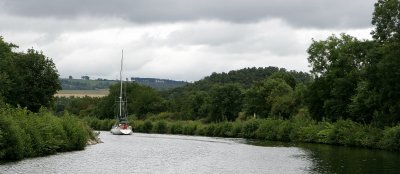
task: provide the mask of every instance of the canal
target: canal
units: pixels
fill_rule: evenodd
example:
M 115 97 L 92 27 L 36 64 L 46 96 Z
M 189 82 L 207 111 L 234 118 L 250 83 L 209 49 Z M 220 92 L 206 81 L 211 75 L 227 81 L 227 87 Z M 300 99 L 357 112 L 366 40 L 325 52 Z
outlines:
M 16 162 L 11 162 L 0 165 L 0 173 L 91 173 L 95 174 L 102 173 L 245 173 L 324 173 L 400 173 L 400 154 L 386 151 L 312 144 L 296 144 L 269 142 L 249 141 L 242 139 L 234 139 L 172 135 L 144 134 L 136 133 L 130 136 L 118 136 L 112 135 L 108 132 L 101 132 L 100 137 L 104 143 L 86 147 L 84 151 L 68 152 L 50 156 L 28 159 Z

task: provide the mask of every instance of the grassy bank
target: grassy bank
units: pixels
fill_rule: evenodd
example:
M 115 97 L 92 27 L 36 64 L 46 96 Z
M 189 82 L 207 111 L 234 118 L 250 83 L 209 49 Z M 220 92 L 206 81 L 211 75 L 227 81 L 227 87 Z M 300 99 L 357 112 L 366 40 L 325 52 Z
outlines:
M 0 108 L 0 161 L 10 161 L 19 160 L 28 157 L 34 157 L 48 155 L 58 152 L 81 150 L 85 147 L 88 139 L 93 137 L 92 131 L 90 129 L 84 122 L 72 116 L 67 114 L 61 117 L 57 117 L 53 115 L 48 111 L 42 110 L 38 113 L 33 113 L 26 110 L 27 109 L 3 107 L 4 108 Z
M 252 119 L 244 121 L 226 122 L 204 124 L 199 121 L 187 121 L 149 120 L 134 120 L 130 119 L 133 128 L 135 132 L 152 133 L 194 135 L 216 137 L 223 137 L 242 138 L 264 140 L 315 143 L 348 146 L 352 146 L 381 149 L 396 151 L 400 151 L 400 125 L 393 127 L 387 127 L 383 129 L 376 128 L 369 125 L 365 125 L 354 122 L 350 120 L 340 120 L 334 123 L 326 121 L 317 122 L 305 117 L 296 117 L 291 119 L 281 119 L 277 118 L 261 119 Z M 109 130 L 114 123 L 114 120 L 101 120 L 94 118 L 85 118 L 89 125 L 96 130 Z

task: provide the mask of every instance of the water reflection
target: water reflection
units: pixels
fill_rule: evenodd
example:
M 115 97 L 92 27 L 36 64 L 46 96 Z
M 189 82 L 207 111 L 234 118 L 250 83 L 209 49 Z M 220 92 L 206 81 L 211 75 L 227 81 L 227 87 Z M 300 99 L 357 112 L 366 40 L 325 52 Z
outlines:
M 311 160 L 313 164 L 310 168 L 310 173 L 360 173 L 364 174 L 389 173 L 400 173 L 400 153 L 380 150 L 360 148 L 337 146 L 318 144 L 290 143 L 274 142 L 248 141 L 253 145 L 274 147 L 278 146 L 285 147 L 299 147 L 306 151 L 307 156 L 307 160 Z

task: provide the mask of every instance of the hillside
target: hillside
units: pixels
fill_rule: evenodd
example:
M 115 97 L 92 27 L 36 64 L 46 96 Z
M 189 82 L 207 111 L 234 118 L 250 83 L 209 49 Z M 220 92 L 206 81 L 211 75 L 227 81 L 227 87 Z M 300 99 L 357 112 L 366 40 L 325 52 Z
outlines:
M 288 73 L 292 76 L 297 83 L 304 83 L 312 80 L 311 75 L 305 72 L 292 71 L 288 71 L 283 68 L 274 67 L 270 66 L 271 67 L 255 67 L 229 71 L 228 73 L 223 72 L 221 73 L 213 73 L 209 76 L 207 76 L 202 79 L 191 84 L 187 86 L 185 90 L 198 89 L 201 90 L 208 90 L 212 85 L 221 84 L 226 84 L 233 83 L 238 84 L 244 88 L 249 88 L 253 83 L 258 82 L 265 79 L 271 75 L 277 72 L 281 72 Z M 175 89 L 178 90 L 183 90 L 185 89 Z
M 107 89 L 112 85 L 117 83 L 120 81 L 114 80 L 95 80 L 73 79 L 60 79 L 61 87 L 62 85 L 62 90 L 88 90 Z M 172 89 L 178 87 L 185 86 L 188 82 L 170 80 L 153 78 L 143 78 L 135 77 L 130 79 L 132 80 L 130 81 L 134 81 L 139 84 L 142 85 L 151 87 L 157 90 L 165 90 Z

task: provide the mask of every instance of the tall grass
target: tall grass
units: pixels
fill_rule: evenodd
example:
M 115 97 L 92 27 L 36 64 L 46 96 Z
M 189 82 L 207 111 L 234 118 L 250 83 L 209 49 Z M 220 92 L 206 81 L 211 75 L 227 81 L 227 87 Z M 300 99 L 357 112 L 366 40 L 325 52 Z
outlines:
M 56 117 L 51 113 L 45 110 L 42 110 L 38 113 L 33 113 L 25 109 L 19 108 L 2 107 L 0 110 L 0 161 L 8 161 L 19 160 L 26 157 L 33 157 L 53 154 L 57 152 L 80 150 L 84 149 L 89 138 L 93 138 L 92 132 L 90 128 L 80 120 L 68 114 L 60 117 Z

